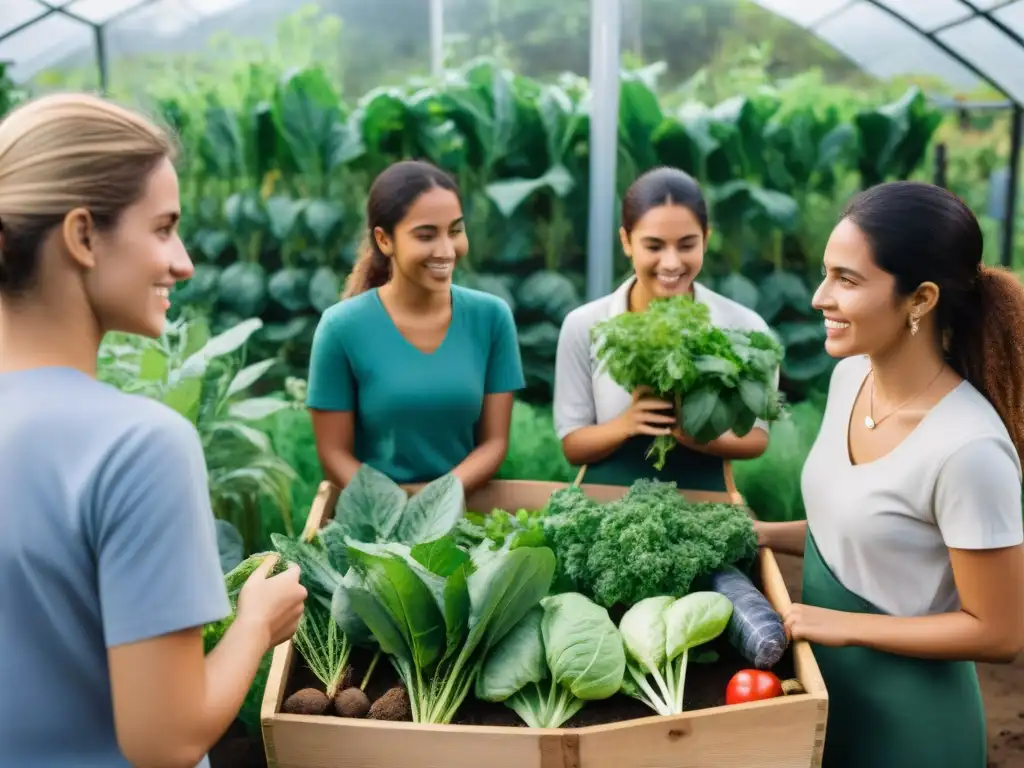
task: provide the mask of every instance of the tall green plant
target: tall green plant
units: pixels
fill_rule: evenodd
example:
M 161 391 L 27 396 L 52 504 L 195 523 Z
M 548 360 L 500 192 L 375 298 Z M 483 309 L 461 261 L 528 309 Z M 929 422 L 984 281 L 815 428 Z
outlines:
M 212 338 L 207 325 L 202 319 L 171 323 L 157 341 L 122 335 L 109 336 L 100 349 L 99 378 L 125 391 L 152 397 L 174 409 L 195 425 L 204 449 L 209 479 L 211 502 L 215 518 L 231 525 L 222 529 L 229 538 L 233 527 L 240 533 L 245 552 L 264 548 L 268 538 L 260 517 L 260 502 L 265 499 L 273 503 L 286 533 L 293 534 L 291 486 L 296 477 L 293 469 L 274 453 L 271 442 L 262 425 L 267 418 L 291 405 L 279 398 L 254 396 L 253 389 L 278 362 L 272 358 L 245 365 L 243 348 L 263 322 L 252 318 Z

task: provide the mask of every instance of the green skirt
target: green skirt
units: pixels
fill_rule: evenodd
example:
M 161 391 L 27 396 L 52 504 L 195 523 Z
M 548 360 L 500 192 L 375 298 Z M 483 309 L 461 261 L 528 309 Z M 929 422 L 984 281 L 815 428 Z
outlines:
M 678 488 L 683 490 L 726 491 L 725 461 L 721 458 L 698 452 L 679 444 L 668 454 L 664 468 L 660 471 L 656 469 L 651 458 L 647 458 L 646 454 L 654 438 L 647 436 L 638 436 L 628 440 L 606 459 L 589 465 L 584 477 L 586 483 L 628 486 L 640 479 L 655 479 L 667 482 L 675 482 Z
M 975 665 L 971 662 L 917 659 L 858 647 L 835 648 L 811 644 L 830 698 L 822 768 L 985 768 L 987 763 L 986 721 Z M 802 600 L 805 604 L 839 611 L 878 614 L 884 611 L 845 588 L 824 562 L 808 527 L 805 547 Z

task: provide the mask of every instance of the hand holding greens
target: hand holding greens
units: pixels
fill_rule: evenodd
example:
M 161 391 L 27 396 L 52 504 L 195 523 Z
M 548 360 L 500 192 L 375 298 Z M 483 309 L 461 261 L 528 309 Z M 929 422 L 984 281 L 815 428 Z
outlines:
M 617 384 L 631 393 L 643 387 L 650 389 L 653 396 L 675 403 L 683 432 L 698 443 L 705 444 L 730 431 L 742 438 L 752 429 L 756 419 L 777 420 L 781 414 L 782 399 L 775 384 L 776 373 L 783 356 L 783 347 L 769 335 L 761 332 L 718 328 L 711 324 L 709 308 L 688 295 L 653 300 L 644 312 L 625 312 L 598 323 L 592 331 L 598 360 Z M 648 454 L 655 456 L 654 466 L 660 470 L 677 441 L 674 436 L 655 437 Z

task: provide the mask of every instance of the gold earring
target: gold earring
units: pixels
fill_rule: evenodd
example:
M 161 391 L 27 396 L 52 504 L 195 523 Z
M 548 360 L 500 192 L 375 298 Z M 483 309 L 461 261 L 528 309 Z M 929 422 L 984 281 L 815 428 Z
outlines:
M 910 319 L 910 332 L 912 336 L 917 334 L 919 329 L 919 319 L 916 315 L 912 315 Z

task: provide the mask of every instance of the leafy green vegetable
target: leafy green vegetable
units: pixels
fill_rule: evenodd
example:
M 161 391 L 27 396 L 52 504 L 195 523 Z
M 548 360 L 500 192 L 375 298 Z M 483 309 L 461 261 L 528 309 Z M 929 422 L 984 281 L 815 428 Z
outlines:
M 622 689 L 624 693 L 638 699 L 660 715 L 683 713 L 683 696 L 690 650 L 716 638 L 725 630 L 733 611 L 729 599 L 716 592 L 695 592 L 678 599 L 667 596 L 650 597 L 640 601 L 623 615 L 619 627 L 628 657 Z M 654 687 L 647 681 L 648 675 L 654 679 Z
M 460 544 L 469 548 L 487 542 L 495 548 L 499 548 L 507 543 L 510 550 L 520 546 L 544 546 L 546 541 L 542 522 L 547 510 L 532 510 L 520 509 L 513 513 L 495 508 L 490 514 L 484 514 L 469 512 L 459 521 L 457 528 L 457 537 Z
M 456 546 L 453 538 L 444 537 L 410 547 L 401 543 L 365 543 L 348 539 L 348 559 L 361 582 L 342 581 L 345 598 L 393 663 L 407 689 L 414 722 L 448 724 L 475 683 L 485 656 L 549 591 L 556 563 L 551 549 L 522 547 L 513 551 L 496 553 L 477 568 Z
M 522 619 L 487 656 L 476 684 L 476 697 L 489 701 L 502 701 L 513 710 L 531 727 L 557 728 L 574 716 L 588 700 L 606 699 L 618 692 L 624 679 L 626 661 L 621 636 L 605 610 L 578 593 L 565 593 L 545 598 Z
M 747 435 L 758 418 L 770 421 L 778 419 L 782 412 L 782 398 L 776 387 L 776 372 L 783 358 L 783 347 L 769 335 L 761 332 L 719 328 L 712 325 L 708 307 L 689 296 L 678 296 L 653 300 L 645 312 L 625 312 L 596 324 L 592 332 L 597 359 L 616 383 L 631 392 L 648 387 L 654 396 L 675 403 L 683 432 L 699 443 L 708 443 L 730 430 L 739 436 Z M 678 444 L 674 436 L 655 437 L 648 455 L 654 455 L 656 468 L 663 469 L 668 453 Z
M 350 641 L 332 617 L 329 607 L 325 608 L 320 602 L 308 602 L 306 606 L 303 616 L 293 637 L 295 644 L 309 668 L 325 687 L 327 697 L 333 700 L 343 680 L 344 673 L 352 648 Z
M 349 563 L 349 547 L 352 542 L 387 545 L 400 543 L 412 547 L 443 537 L 461 521 L 465 507 L 464 489 L 458 478 L 450 473 L 433 481 L 411 496 L 387 476 L 364 463 L 341 494 L 336 505 L 335 516 L 317 535 L 317 541 L 326 559 L 336 573 L 345 575 L 333 583 L 329 603 L 335 620 L 354 645 L 373 645 L 374 636 L 356 609 L 354 601 L 365 600 L 365 589 L 360 575 Z M 454 555 L 448 550 L 449 559 Z
M 558 557 L 558 583 L 568 582 L 603 607 L 630 606 L 645 598 L 662 595 L 680 597 L 690 592 L 694 584 L 707 580 L 721 567 L 751 561 L 757 553 L 757 539 L 751 518 L 741 506 L 721 503 L 693 503 L 679 494 L 675 484 L 643 479 L 634 483 L 620 499 L 603 505 L 586 496 L 580 488 L 572 486 L 556 491 L 549 501 L 545 527 L 546 537 Z
M 365 543 L 401 542 L 411 545 L 445 536 L 463 516 L 465 509 L 465 493 L 461 481 L 453 474 L 449 473 L 433 481 L 411 496 L 390 478 L 364 463 L 338 497 L 334 518 L 318 535 L 331 552 L 338 570 L 344 572 L 344 542 L 346 538 Z

